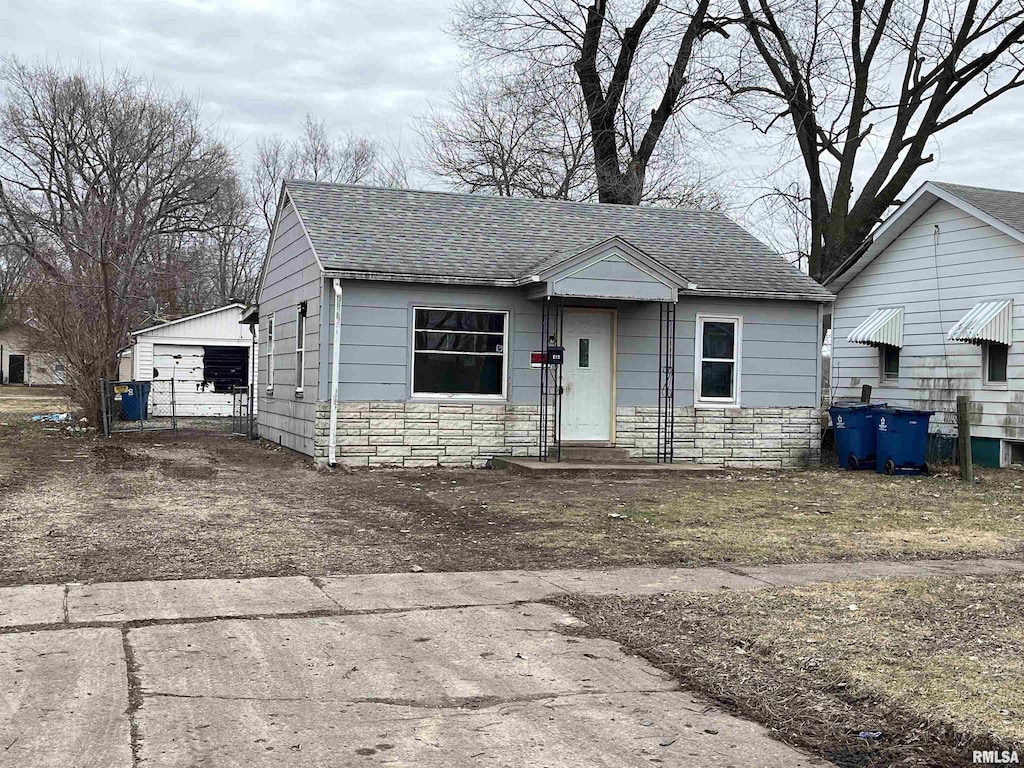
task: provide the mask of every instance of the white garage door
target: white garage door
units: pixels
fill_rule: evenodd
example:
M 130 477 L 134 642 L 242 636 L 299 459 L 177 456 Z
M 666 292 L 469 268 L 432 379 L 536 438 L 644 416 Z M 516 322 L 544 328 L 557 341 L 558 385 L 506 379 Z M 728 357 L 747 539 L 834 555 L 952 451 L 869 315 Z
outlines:
M 177 416 L 230 416 L 232 411 L 232 394 L 213 392 L 213 385 L 204 382 L 204 348 L 200 346 L 169 345 L 155 344 L 153 359 L 154 363 L 153 378 L 159 382 L 168 381 L 173 378 Z M 153 416 L 169 416 L 170 411 L 167 397 L 160 394 L 167 390 L 168 384 L 156 383 L 151 395 L 150 411 Z

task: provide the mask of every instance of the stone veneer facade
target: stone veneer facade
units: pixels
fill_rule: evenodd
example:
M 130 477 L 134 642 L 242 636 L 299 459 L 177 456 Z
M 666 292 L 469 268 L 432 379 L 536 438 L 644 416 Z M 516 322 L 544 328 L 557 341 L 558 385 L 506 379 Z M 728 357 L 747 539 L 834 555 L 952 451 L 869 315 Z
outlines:
M 339 402 L 337 433 L 337 459 L 346 466 L 395 466 L 416 467 L 441 466 L 482 467 L 494 456 L 536 457 L 538 438 L 538 405 L 459 403 L 373 402 Z M 820 464 L 820 410 L 815 408 L 772 408 L 698 409 L 676 408 L 675 437 L 675 460 L 734 467 L 793 468 Z M 616 411 L 616 446 L 628 448 L 633 458 L 655 458 L 657 446 L 657 409 L 653 407 L 619 407 Z M 331 404 L 322 401 L 317 407 L 313 453 L 317 461 L 327 461 Z

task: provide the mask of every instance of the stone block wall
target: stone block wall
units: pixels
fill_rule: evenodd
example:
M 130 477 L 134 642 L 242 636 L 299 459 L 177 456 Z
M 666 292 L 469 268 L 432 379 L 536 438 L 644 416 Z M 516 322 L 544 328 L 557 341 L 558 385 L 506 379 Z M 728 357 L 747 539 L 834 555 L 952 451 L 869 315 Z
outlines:
M 674 460 L 732 467 L 798 468 L 820 465 L 820 410 L 816 408 L 774 408 L 698 409 L 690 408 L 675 408 L 674 447 Z M 616 427 L 616 446 L 628 448 L 633 458 L 657 458 L 657 408 L 617 408 Z
M 337 456 L 340 463 L 350 466 L 483 466 L 494 456 L 536 457 L 538 438 L 538 405 L 394 402 L 344 402 L 339 404 Z M 820 463 L 820 409 L 813 408 L 698 409 L 676 408 L 675 435 L 675 460 L 722 466 L 780 468 L 806 467 Z M 656 458 L 657 441 L 657 408 L 619 407 L 616 416 L 616 446 L 628 448 L 633 458 Z M 316 461 L 327 461 L 328 452 L 330 404 L 321 402 L 317 407 L 314 444 Z
M 470 403 L 368 402 L 343 402 L 338 405 L 337 454 L 339 463 L 349 466 L 395 466 L 416 467 L 439 466 L 483 466 L 494 456 L 536 456 L 539 435 L 538 422 L 538 406 Z M 314 456 L 318 461 L 327 461 L 330 420 L 330 403 L 318 403 L 315 423 Z

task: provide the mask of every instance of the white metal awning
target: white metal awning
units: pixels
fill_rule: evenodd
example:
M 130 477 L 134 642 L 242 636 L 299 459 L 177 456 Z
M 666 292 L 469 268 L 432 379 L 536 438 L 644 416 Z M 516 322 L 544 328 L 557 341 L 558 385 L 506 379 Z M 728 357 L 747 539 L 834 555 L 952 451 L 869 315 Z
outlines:
M 1013 300 L 999 300 L 980 303 L 974 306 L 950 331 L 947 336 L 948 340 L 971 343 L 992 342 L 1008 345 L 1012 343 Z
M 848 342 L 875 346 L 884 345 L 902 348 L 903 342 L 904 308 L 900 307 L 880 308 L 853 330 L 847 337 Z

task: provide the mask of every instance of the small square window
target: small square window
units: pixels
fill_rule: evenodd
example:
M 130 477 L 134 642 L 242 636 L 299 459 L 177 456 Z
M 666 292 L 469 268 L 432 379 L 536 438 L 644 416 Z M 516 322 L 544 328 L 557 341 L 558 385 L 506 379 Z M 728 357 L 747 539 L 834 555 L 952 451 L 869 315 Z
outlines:
M 992 342 L 984 343 L 983 352 L 984 384 L 1006 384 L 1008 379 L 1008 345 Z
M 900 348 L 888 345 L 883 345 L 880 349 L 880 363 L 881 373 L 880 378 L 882 382 L 891 381 L 898 381 L 900 374 Z

